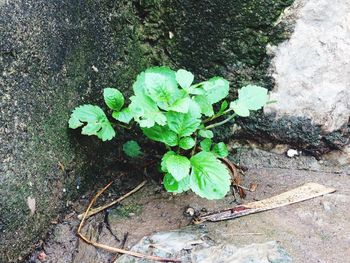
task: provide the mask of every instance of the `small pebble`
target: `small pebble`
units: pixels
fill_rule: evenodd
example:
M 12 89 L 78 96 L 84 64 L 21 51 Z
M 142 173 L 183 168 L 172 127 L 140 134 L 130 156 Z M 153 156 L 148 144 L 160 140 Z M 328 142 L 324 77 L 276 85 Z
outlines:
M 195 212 L 194 208 L 190 207 L 186 208 L 186 210 L 184 211 L 184 215 L 189 217 L 193 217 L 195 213 Z
M 289 149 L 286 154 L 288 154 L 286 155 L 290 158 L 292 158 L 299 155 L 299 152 L 297 150 L 293 149 Z

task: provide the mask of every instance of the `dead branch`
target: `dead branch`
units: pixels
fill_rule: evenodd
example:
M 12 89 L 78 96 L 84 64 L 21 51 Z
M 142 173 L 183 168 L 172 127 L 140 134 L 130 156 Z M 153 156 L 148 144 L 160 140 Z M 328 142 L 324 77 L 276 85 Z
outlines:
M 135 188 L 126 194 L 116 200 L 115 200 L 108 204 L 95 208 L 91 209 L 88 214 L 87 217 L 87 218 L 104 210 L 114 205 L 119 203 L 124 199 L 141 189 L 146 183 L 147 181 L 145 180 Z M 80 214 L 79 213 L 78 218 L 81 219 L 84 215 L 84 213 Z
M 96 201 L 99 196 L 114 182 L 111 182 L 108 184 L 95 195 L 91 200 L 82 218 L 77 231 L 77 235 L 84 241 L 89 244 L 113 253 L 118 253 L 125 254 L 136 257 L 161 262 L 181 262 L 181 260 L 175 259 L 170 259 L 147 255 L 136 252 L 126 250 L 119 248 L 117 248 L 106 245 L 92 241 L 85 237 L 81 232 L 81 230 L 92 206 Z M 122 197 L 124 197 L 124 198 L 134 193 L 136 188 L 141 188 L 143 185 L 140 187 L 139 186 L 134 189 Z

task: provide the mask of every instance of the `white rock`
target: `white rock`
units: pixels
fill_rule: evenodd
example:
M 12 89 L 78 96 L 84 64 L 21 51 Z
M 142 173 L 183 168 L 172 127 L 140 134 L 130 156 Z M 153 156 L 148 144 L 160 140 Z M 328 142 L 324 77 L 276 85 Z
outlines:
M 271 95 L 271 99 L 279 101 L 264 108 L 266 113 L 275 112 L 278 117 L 285 116 L 297 116 L 310 118 L 315 125 L 320 125 L 324 131 L 330 132 L 338 129 L 349 121 L 350 111 L 350 0 L 296 0 L 286 17 L 296 19 L 294 31 L 289 39 L 281 44 L 275 49 L 271 49 L 275 56 L 271 65 L 272 76 L 275 80 L 276 85 Z

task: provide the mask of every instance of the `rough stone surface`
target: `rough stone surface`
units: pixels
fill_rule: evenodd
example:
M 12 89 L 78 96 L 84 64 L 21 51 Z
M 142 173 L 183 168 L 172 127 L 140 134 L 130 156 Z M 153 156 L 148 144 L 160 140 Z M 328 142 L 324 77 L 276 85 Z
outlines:
M 145 254 L 150 254 L 162 257 L 179 259 L 185 263 L 210 263 L 214 262 L 221 263 L 264 263 L 273 262 L 290 263 L 292 260 L 287 253 L 278 243 L 274 241 L 258 244 L 252 244 L 238 248 L 232 244 L 219 244 L 208 236 L 204 234 L 204 231 L 199 228 L 186 228 L 181 230 L 166 232 L 160 232 L 144 238 L 130 250 L 135 251 Z M 140 259 L 124 255 L 117 260 L 116 263 L 150 263 L 150 260 Z
M 279 102 L 264 108 L 266 113 L 276 113 L 277 117 L 286 116 L 305 117 L 311 119 L 313 124 L 318 125 L 328 133 L 342 128 L 348 125 L 350 113 L 350 2 L 346 0 L 335 1 L 323 0 L 299 0 L 294 3 L 295 8 L 290 11 L 298 15 L 293 33 L 290 39 L 277 46 L 273 52 L 274 56 L 271 65 L 272 75 L 275 81 L 275 87 L 271 94 L 271 99 Z
M 89 175 L 100 176 L 99 167 L 103 166 L 105 156 L 101 152 L 102 144 L 96 140 L 86 138 L 78 144 L 73 132 L 67 130 L 67 121 L 71 110 L 81 102 L 95 102 L 101 99 L 101 89 L 107 86 L 116 86 L 123 90 L 128 90 L 130 83 L 141 70 L 149 64 L 147 52 L 141 45 L 137 35 L 138 23 L 134 7 L 129 1 L 23 1 L 1 1 L 0 10 L 0 146 L 0 262 L 16 261 L 28 252 L 45 232 L 51 220 L 55 219 L 59 210 L 80 191 L 89 180 Z M 86 154 L 91 151 L 94 156 Z
M 253 118 L 256 122 L 242 120 L 241 123 L 247 133 L 243 138 L 256 138 L 257 140 L 282 142 L 304 150 L 313 155 L 319 156 L 330 151 L 338 150 L 342 151 L 350 142 L 350 125 L 349 120 L 350 110 L 349 45 L 350 41 L 349 12 L 350 4 L 347 0 L 334 2 L 325 0 L 319 1 L 297 0 L 286 11 L 278 22 L 288 24 L 289 31 L 293 31 L 290 39 L 276 46 L 270 46 L 268 53 L 274 57 L 269 68 L 275 84 L 273 91 L 270 99 L 276 99 L 277 103 L 265 107 L 265 117 L 257 116 Z

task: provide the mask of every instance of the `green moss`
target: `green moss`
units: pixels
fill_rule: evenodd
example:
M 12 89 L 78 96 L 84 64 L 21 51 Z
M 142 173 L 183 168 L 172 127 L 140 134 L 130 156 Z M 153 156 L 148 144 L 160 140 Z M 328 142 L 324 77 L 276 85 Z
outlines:
M 142 206 L 137 204 L 129 204 L 127 205 L 122 205 L 113 210 L 112 211 L 112 216 L 114 216 L 122 218 L 127 218 L 131 216 L 131 214 L 138 215 L 140 215 L 142 211 Z
M 281 26 L 275 26 L 276 21 L 284 9 L 294 1 L 272 0 L 231 1 L 217 0 L 195 1 L 159 1 L 140 1 L 140 15 L 144 26 L 143 31 L 145 35 L 144 39 L 154 47 L 163 51 L 169 57 L 168 61 L 174 66 L 187 68 L 201 78 L 206 78 L 216 75 L 223 75 L 239 87 L 247 82 L 255 82 L 269 87 L 271 82 L 266 73 L 267 66 L 266 45 L 270 43 L 277 43 L 286 38 L 285 32 Z

